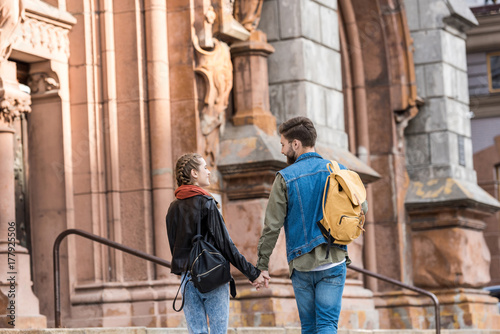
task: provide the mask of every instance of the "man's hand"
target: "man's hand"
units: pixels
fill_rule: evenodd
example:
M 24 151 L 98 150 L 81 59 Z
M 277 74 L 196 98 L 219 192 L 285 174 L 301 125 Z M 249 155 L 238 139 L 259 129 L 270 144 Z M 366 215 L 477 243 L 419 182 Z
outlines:
M 269 286 L 270 277 L 268 271 L 261 271 L 261 273 L 258 278 L 251 282 L 250 283 L 258 290 L 263 286 L 265 286 L 267 289 Z

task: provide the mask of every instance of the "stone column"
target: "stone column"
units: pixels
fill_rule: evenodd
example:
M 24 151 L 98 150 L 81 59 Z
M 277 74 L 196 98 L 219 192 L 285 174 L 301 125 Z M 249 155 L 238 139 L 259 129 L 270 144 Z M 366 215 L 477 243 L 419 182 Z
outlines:
M 231 47 L 231 52 L 233 60 L 234 74 L 234 82 L 233 91 L 236 113 L 233 117 L 233 124 L 237 126 L 248 124 L 254 124 L 268 134 L 272 134 L 276 132 L 276 118 L 271 114 L 269 104 L 269 94 L 267 58 L 270 54 L 274 52 L 274 48 L 268 43 L 266 34 L 261 31 L 257 30 L 251 33 L 249 40 L 242 42 L 234 43 Z
M 406 206 L 410 219 L 414 285 L 433 290 L 441 301 L 441 323 L 443 328 L 496 328 L 500 323 L 496 301 L 480 289 L 490 281 L 490 254 L 483 235 L 485 217 L 498 209 L 500 204 L 477 185 L 476 175 L 472 163 L 472 149 L 470 129 L 465 40 L 465 30 L 478 23 L 466 5 L 458 2 L 440 0 L 418 1 L 406 0 L 409 27 L 416 47 L 414 56 L 418 93 L 425 101 L 418 114 L 410 123 L 406 131 L 408 172 L 410 177 L 410 184 L 406 198 Z M 421 327 L 422 317 L 429 316 L 412 311 L 410 298 L 393 297 L 387 302 L 396 310 L 403 307 L 407 313 L 399 315 L 402 321 L 411 323 L 413 327 Z
M 20 90 L 16 77 L 16 64 L 5 60 L 0 62 L 0 157 L 0 221 L 0 264 L 1 268 L 0 285 L 0 327 L 31 328 L 41 328 L 46 327 L 46 320 L 45 316 L 40 315 L 38 298 L 33 294 L 32 287 L 30 263 L 30 255 L 26 249 L 20 245 L 16 237 L 14 155 L 13 149 L 14 137 L 13 123 L 21 112 L 30 112 L 30 96 Z

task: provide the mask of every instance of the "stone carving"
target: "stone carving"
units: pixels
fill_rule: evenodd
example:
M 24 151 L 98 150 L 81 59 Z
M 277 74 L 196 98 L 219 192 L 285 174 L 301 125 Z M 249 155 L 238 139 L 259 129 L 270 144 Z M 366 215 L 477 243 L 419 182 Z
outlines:
M 55 78 L 51 77 L 46 73 L 33 73 L 28 79 L 28 85 L 31 90 L 31 94 L 42 94 L 59 89 L 59 84 Z
M 193 40 L 196 52 L 197 66 L 194 71 L 201 76 L 205 85 L 204 105 L 201 114 L 201 129 L 202 133 L 205 137 L 205 154 L 209 159 L 211 166 L 215 165 L 216 153 L 216 149 L 218 145 L 219 132 L 223 132 L 225 121 L 225 112 L 228 105 L 229 95 L 233 85 L 233 71 L 229 46 L 225 43 L 214 38 L 214 48 L 210 51 L 205 50 L 200 47 L 195 33 L 193 35 Z
M 404 132 L 405 129 L 408 125 L 409 121 L 415 117 L 418 113 L 418 109 L 417 105 L 419 104 L 423 104 L 419 98 L 417 104 L 409 105 L 407 109 L 394 111 L 394 118 L 396 122 L 396 126 L 398 141 L 398 150 L 402 150 L 405 141 Z
M 15 118 L 20 116 L 21 113 L 27 113 L 31 112 L 31 100 L 29 95 L 20 91 L 9 94 L 10 89 L 0 88 L 0 120 L 7 124 L 12 125 Z
M 236 0 L 234 8 L 234 16 L 247 30 L 251 32 L 255 31 L 259 23 L 263 4 L 263 0 Z
M 0 61 L 5 60 L 8 58 L 12 50 L 12 41 L 13 35 L 17 27 L 21 21 L 24 12 L 22 4 L 22 0 L 0 0 Z
M 27 16 L 19 32 L 14 40 L 14 44 L 20 39 L 35 49 L 41 49 L 49 54 L 61 53 L 67 57 L 69 57 L 69 44 L 68 29 L 58 26 L 56 26 L 33 17 Z

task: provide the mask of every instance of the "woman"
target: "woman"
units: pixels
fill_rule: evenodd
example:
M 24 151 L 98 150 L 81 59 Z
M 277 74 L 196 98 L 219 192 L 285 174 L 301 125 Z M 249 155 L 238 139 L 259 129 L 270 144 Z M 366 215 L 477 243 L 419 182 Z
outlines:
M 175 191 L 176 200 L 171 203 L 166 217 L 167 231 L 172 256 L 171 267 L 172 273 L 179 275 L 187 275 L 189 255 L 192 247 L 192 239 L 197 231 L 197 224 L 201 222 L 201 235 L 208 235 L 208 241 L 220 251 L 226 259 L 245 275 L 257 289 L 263 284 L 267 285 L 268 277 L 264 277 L 259 270 L 249 263 L 232 242 L 214 198 L 203 187 L 210 186 L 210 174 L 205 161 L 199 153 L 189 153 L 180 157 L 176 164 L 176 179 L 179 187 Z M 190 280 L 185 286 L 184 301 L 184 311 L 189 333 L 208 333 L 207 316 L 209 320 L 211 334 L 227 333 L 229 314 L 229 286 L 225 284 L 207 293 L 200 293 Z

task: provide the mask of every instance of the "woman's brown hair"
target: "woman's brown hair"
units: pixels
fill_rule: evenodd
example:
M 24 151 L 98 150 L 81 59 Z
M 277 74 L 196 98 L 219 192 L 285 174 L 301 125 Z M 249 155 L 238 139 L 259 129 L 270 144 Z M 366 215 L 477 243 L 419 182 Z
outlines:
M 191 176 L 191 172 L 193 169 L 197 170 L 201 166 L 201 162 L 202 156 L 197 153 L 188 153 L 183 155 L 178 159 L 176 164 L 175 175 L 177 182 L 178 186 L 192 184 Z

